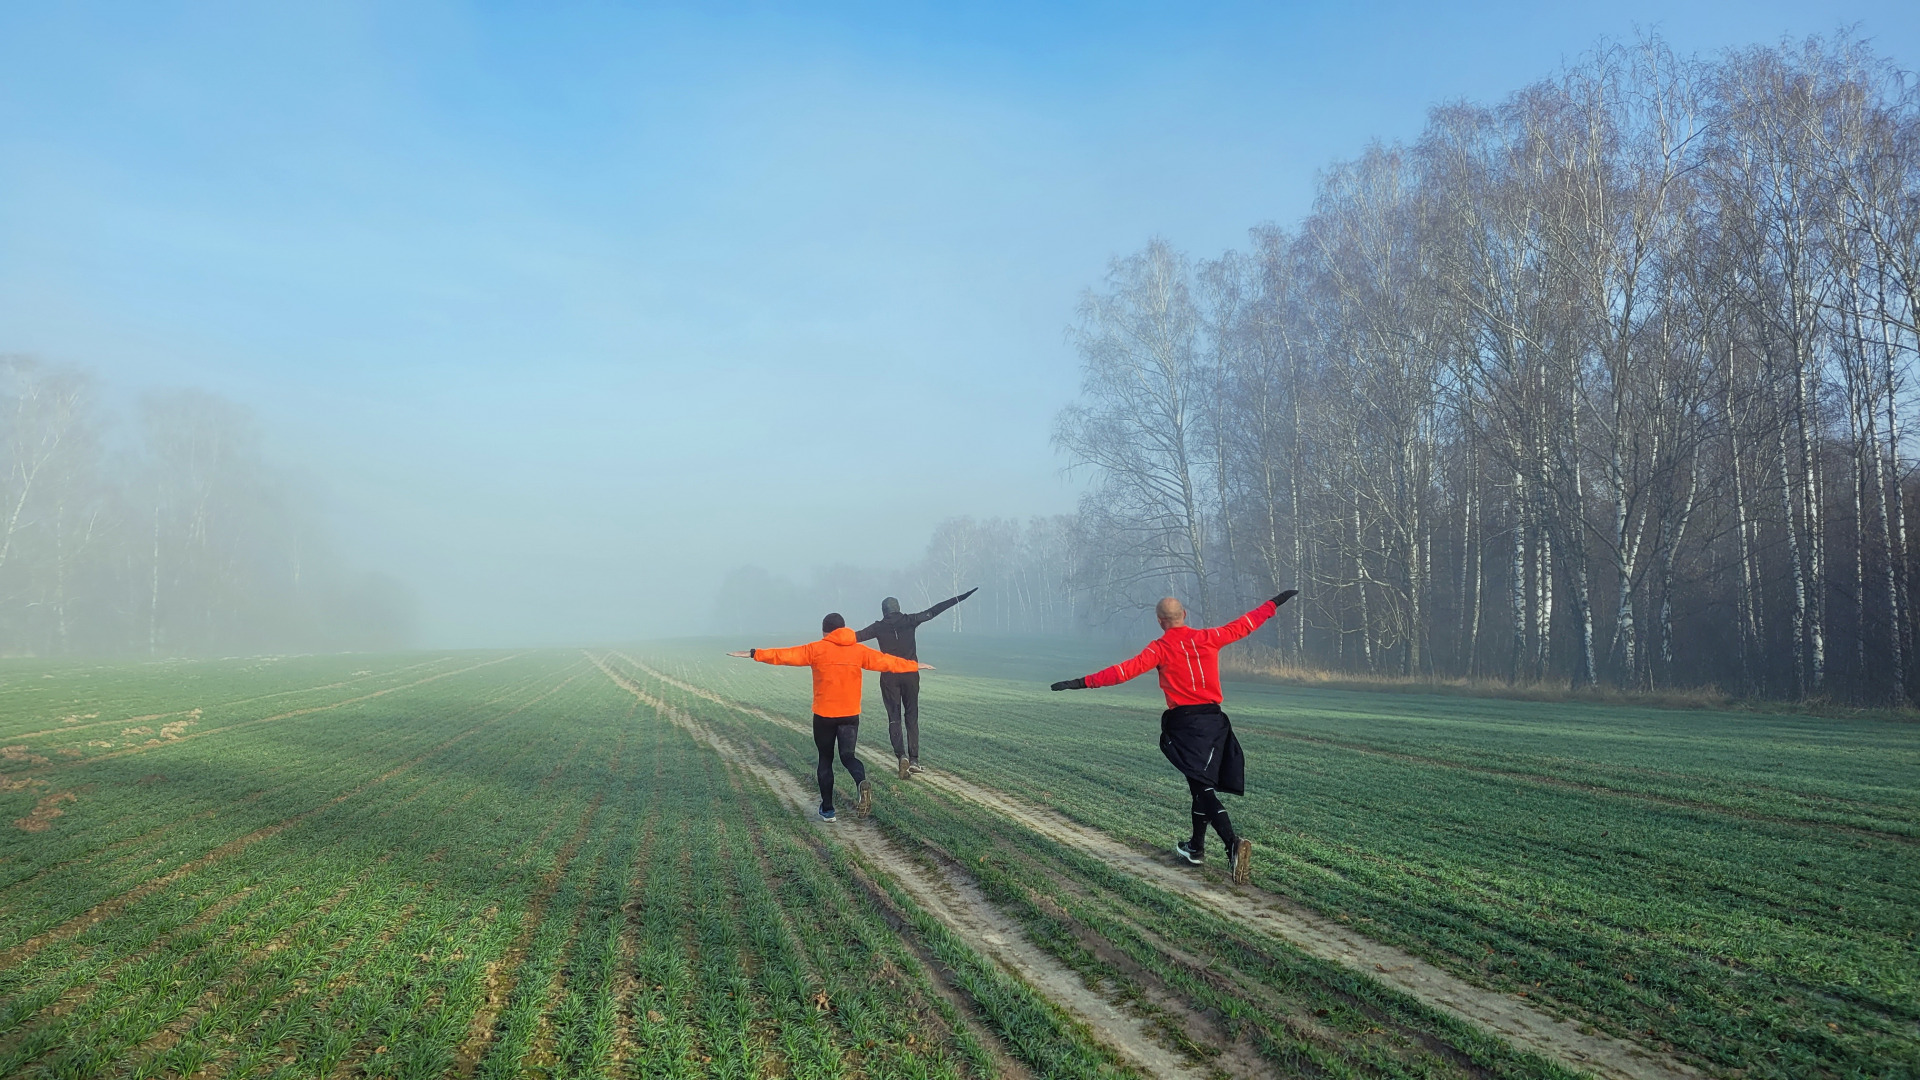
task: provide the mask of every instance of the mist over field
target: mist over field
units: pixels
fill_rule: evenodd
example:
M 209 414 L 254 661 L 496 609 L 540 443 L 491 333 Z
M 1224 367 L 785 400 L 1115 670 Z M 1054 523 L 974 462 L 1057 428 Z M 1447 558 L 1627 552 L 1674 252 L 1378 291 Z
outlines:
M 829 606 L 861 625 L 891 593 L 912 608 L 981 585 L 951 622 L 963 632 L 1137 634 L 1153 596 L 1171 592 L 1214 619 L 1297 583 L 1308 597 L 1264 646 L 1285 663 L 1389 675 L 1720 685 L 1779 694 L 1861 683 L 1894 643 L 1911 653 L 1902 515 L 1911 330 L 1912 93 L 1897 71 L 1920 55 L 1920 32 L 1902 5 L 1861 3 L 1811 14 L 1797 4 L 1615 7 L 1599 12 L 1222 7 L 1195 15 L 1118 7 L 940 13 L 877 8 L 596 10 L 10 5 L 0 21 L 0 348 L 7 359 L 0 553 L 0 653 L 165 655 L 583 643 L 702 632 L 802 640 Z M 1714 166 L 1794 108 L 1800 79 L 1838 130 L 1862 116 L 1856 156 L 1819 166 L 1863 183 L 1790 221 Z M 1627 218 L 1508 233 L 1512 207 L 1569 207 L 1579 194 L 1513 164 L 1532 145 L 1600 179 Z M 1636 221 L 1656 240 L 1590 282 L 1526 269 L 1630 248 Z M 1798 223 L 1818 233 L 1795 280 L 1769 238 Z M 1580 165 L 1577 112 L 1592 105 L 1609 147 Z M 1782 467 L 1756 439 L 1784 418 L 1803 437 Z M 1759 252 L 1772 278 L 1703 277 Z M 1644 283 L 1625 324 L 1605 330 L 1627 279 Z M 1154 438 L 1180 427 L 1177 477 Z M 1664 134 L 1633 103 L 1673 105 Z M 1537 401 L 1507 377 L 1537 362 Z M 1763 147 L 1783 169 L 1811 149 Z M 1578 477 L 1512 458 L 1585 466 Z
M 471 1080 L 755 1077 L 1090 1080 L 1841 1080 L 1920 1072 L 1920 23 L 1913 0 L 1141 4 L 282 2 L 0 2 L 0 1079 Z

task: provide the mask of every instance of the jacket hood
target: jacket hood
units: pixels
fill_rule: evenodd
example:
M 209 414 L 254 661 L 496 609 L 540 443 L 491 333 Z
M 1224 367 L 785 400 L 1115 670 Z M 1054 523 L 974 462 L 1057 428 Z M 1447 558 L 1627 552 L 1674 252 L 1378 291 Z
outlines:
M 897 615 L 901 613 L 900 603 L 897 598 L 891 597 L 887 597 L 883 599 L 881 606 L 883 617 L 888 617 Z
M 824 640 L 839 645 L 853 645 L 857 643 L 856 634 L 852 629 L 842 626 L 826 634 Z

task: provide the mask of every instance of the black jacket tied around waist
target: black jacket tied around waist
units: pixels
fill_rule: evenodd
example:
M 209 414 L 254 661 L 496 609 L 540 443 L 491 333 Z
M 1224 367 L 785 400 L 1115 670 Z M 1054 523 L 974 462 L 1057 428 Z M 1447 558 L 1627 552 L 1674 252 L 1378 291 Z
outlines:
M 1171 707 L 1162 714 L 1160 747 L 1170 763 L 1187 777 L 1228 793 L 1244 796 L 1244 755 L 1232 729 L 1231 721 L 1217 703 Z

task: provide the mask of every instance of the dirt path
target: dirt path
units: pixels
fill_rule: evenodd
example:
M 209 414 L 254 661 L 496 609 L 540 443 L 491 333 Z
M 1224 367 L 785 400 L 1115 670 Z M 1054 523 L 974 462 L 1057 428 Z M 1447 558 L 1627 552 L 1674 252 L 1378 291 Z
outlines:
M 1092 856 L 1115 868 L 1186 898 L 1222 918 L 1283 940 L 1310 955 L 1351 968 L 1502 1038 L 1514 1046 L 1611 1080 L 1677 1080 L 1702 1076 L 1696 1069 L 1639 1045 L 1602 1033 L 1586 1034 L 1572 1021 L 1560 1020 L 1515 997 L 1473 985 L 1405 951 L 1365 938 L 1349 927 L 1273 893 L 1254 888 L 1217 885 L 1162 858 L 1140 852 L 1104 833 L 946 772 L 926 772 L 919 780 L 1014 820 L 1051 839 Z M 660 681 L 741 712 L 796 731 L 804 730 L 793 720 L 730 700 L 624 657 Z
M 821 824 L 822 835 L 847 844 L 891 875 L 918 904 L 980 952 L 991 957 L 1019 975 L 1038 992 L 1089 1027 L 1097 1037 L 1152 1076 L 1200 1079 L 1208 1074 L 1155 1042 L 1150 1024 L 1120 1010 L 1089 988 L 1077 975 L 1032 943 L 1012 920 L 1000 912 L 964 877 L 926 867 L 870 824 L 845 818 L 831 825 Z M 757 755 L 712 732 L 689 715 L 654 696 L 598 658 L 592 660 L 614 682 L 730 762 L 762 780 L 778 796 L 801 814 L 812 814 L 817 796 L 796 775 L 764 764 Z M 647 671 L 653 671 L 623 655 L 623 659 Z

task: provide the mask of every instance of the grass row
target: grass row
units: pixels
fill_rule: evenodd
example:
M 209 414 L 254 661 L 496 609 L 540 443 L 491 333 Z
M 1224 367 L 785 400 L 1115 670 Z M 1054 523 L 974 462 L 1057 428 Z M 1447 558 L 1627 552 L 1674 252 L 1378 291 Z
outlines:
M 1672 1047 L 1717 1074 L 1783 1077 L 1920 1073 L 1920 865 L 1909 829 L 1920 814 L 1920 731 L 1890 722 L 1699 713 L 1231 685 L 1228 707 L 1249 757 L 1250 797 L 1230 804 L 1239 829 L 1259 843 L 1255 881 L 1429 958 L 1468 978 L 1656 1047 Z M 923 753 L 926 759 L 1147 848 L 1162 849 L 1185 826 L 1185 786 L 1158 754 L 1153 688 L 1049 695 L 1041 676 L 1062 677 L 1099 666 L 1091 655 L 1030 645 L 1003 655 L 936 640 L 941 671 L 923 681 Z M 733 697 L 791 715 L 804 708 L 804 687 L 774 668 L 727 661 L 704 644 L 656 648 L 657 661 Z M 937 840 L 939 820 L 965 814 L 945 805 L 922 821 L 900 823 L 913 834 Z M 1010 835 L 1005 842 L 1054 868 L 1066 859 Z M 877 701 L 868 745 L 881 753 Z
M 993 1076 L 997 1040 L 1016 1048 L 1041 1076 L 1103 1077 L 1129 1074 L 1046 1002 L 945 936 L 905 899 L 877 894 L 868 874 L 755 782 L 748 782 L 575 656 L 461 657 L 404 672 L 406 665 L 356 661 L 390 675 L 391 694 L 265 724 L 246 722 L 288 711 L 286 699 L 233 708 L 221 731 L 50 772 L 81 795 L 45 831 L 0 833 L 0 1076 L 226 1077 L 626 1076 L 953 1078 Z M 251 671 L 221 684 L 229 700 L 251 696 L 338 703 L 367 692 L 350 670 L 327 685 L 324 664 L 281 670 L 283 695 L 273 681 Z M 155 681 L 157 698 L 183 669 L 83 672 L 136 708 L 141 677 Z
M 884 774 L 875 818 L 914 849 L 957 868 L 976 881 L 991 901 L 1017 918 L 1035 942 L 1087 978 L 1163 1021 L 1168 1044 L 1205 1061 L 1241 1041 L 1282 1071 L 1354 1077 L 1565 1076 L 1551 1064 L 1519 1053 L 1450 1018 L 1338 968 L 1203 914 L 1186 901 L 1088 860 L 1000 817 L 940 795 L 926 784 L 897 782 Z M 767 744 L 795 771 L 810 775 L 812 747 L 806 736 L 746 716 L 651 679 L 649 687 L 738 742 Z M 1177 997 L 1207 1030 L 1196 1031 L 1154 1003 L 1162 992 Z M 1050 1059 L 1037 1062 L 1045 1073 L 1063 1064 Z

